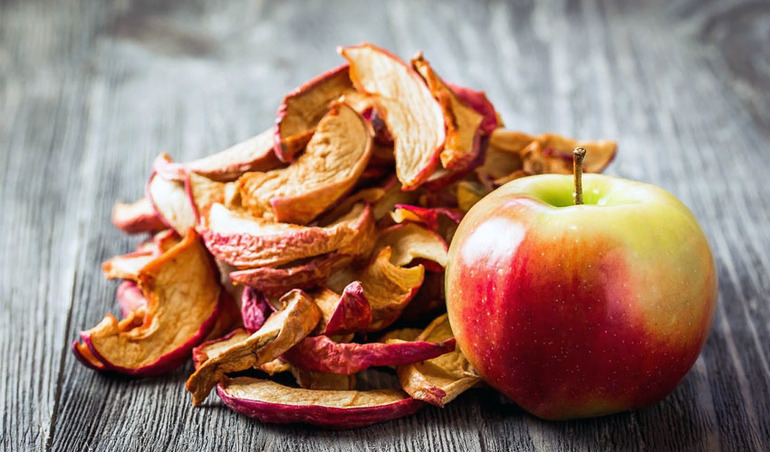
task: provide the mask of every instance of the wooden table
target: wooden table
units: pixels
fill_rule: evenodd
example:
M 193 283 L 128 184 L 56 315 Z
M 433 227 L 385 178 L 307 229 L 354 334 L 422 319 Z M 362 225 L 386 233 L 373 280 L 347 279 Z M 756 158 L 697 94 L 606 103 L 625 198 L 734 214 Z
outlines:
M 528 4 L 437 2 L 352 2 L 171 1 L 3 0 L 0 4 L 0 409 L 2 450 L 348 450 L 355 448 L 378 450 L 769 450 L 770 439 L 770 153 L 770 3 L 759 1 L 622 2 L 595 0 Z M 270 125 L 282 95 L 310 77 L 342 62 L 334 47 L 367 40 L 407 57 L 420 48 L 446 79 L 487 91 L 510 128 L 531 132 L 553 131 L 581 138 L 613 137 L 621 143 L 620 154 L 607 173 L 654 183 L 668 189 L 692 208 L 707 232 L 719 267 L 720 300 L 713 329 L 699 360 L 674 394 L 659 404 L 640 411 L 584 421 L 554 423 L 539 421 L 490 391 L 470 391 L 444 409 L 430 408 L 404 419 L 354 431 L 332 432 L 298 426 L 263 425 L 225 409 L 214 396 L 205 408 L 194 409 L 183 388 L 190 366 L 158 379 L 130 380 L 102 376 L 79 365 L 68 349 L 79 331 L 95 324 L 114 307 L 114 283 L 103 280 L 99 264 L 108 257 L 128 251 L 140 239 L 121 235 L 108 221 L 114 200 L 139 198 L 153 157 L 164 151 L 183 161 L 213 152 L 254 135 Z

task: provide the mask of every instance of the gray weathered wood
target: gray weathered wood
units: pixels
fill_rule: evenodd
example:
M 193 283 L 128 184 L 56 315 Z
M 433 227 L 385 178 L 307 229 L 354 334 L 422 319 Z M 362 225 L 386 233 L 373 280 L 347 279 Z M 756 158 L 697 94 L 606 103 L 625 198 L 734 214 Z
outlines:
M 593 0 L 514 3 L 408 2 L 127 1 L 122 2 L 7 0 L 0 2 L 0 371 L 0 449 L 7 450 L 349 450 L 354 447 L 381 450 L 767 450 L 770 446 L 770 206 L 770 2 L 749 0 L 656 2 Z M 420 48 L 445 78 L 487 91 L 509 127 L 530 132 L 553 131 L 584 138 L 610 137 L 619 140 L 622 149 L 608 173 L 655 183 L 671 191 L 693 209 L 710 238 L 719 269 L 720 301 L 713 330 L 696 365 L 673 395 L 659 404 L 640 411 L 584 421 L 553 423 L 538 421 L 491 391 L 473 390 L 442 410 L 430 407 L 409 418 L 351 432 L 330 432 L 299 426 L 266 426 L 231 412 L 212 396 L 205 408 L 193 409 L 183 386 L 190 367 L 155 379 L 130 380 L 101 376 L 79 365 L 68 350 L 78 331 L 96 324 L 113 306 L 114 284 L 102 278 L 99 263 L 130 248 L 138 239 L 124 237 L 108 223 L 112 201 L 139 197 L 153 157 L 163 151 L 182 161 L 211 153 L 258 133 L 270 124 L 282 95 L 306 79 L 340 63 L 335 46 L 372 41 L 406 58 Z

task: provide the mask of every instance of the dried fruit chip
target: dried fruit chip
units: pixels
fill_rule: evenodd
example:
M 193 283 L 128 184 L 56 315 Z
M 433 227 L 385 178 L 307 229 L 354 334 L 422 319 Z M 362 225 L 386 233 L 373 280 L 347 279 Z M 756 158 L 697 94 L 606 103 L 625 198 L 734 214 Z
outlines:
M 261 371 L 266 373 L 271 376 L 278 374 L 278 373 L 289 372 L 293 370 L 292 366 L 279 358 L 268 362 L 257 367 Z
M 193 349 L 192 354 L 195 369 L 197 369 L 205 362 L 218 356 L 233 346 L 247 339 L 252 334 L 241 328 L 233 331 L 222 337 L 204 342 Z
M 333 222 L 338 218 L 350 211 L 355 204 L 363 202 L 370 204 L 374 204 L 380 200 L 385 194 L 385 189 L 380 187 L 373 187 L 360 190 L 342 199 L 332 208 L 318 218 L 318 224 L 329 224 Z
M 190 173 L 185 178 L 184 183 L 194 215 L 197 225 L 206 214 L 213 204 L 223 204 L 225 201 L 225 184 L 218 182 L 212 180 L 194 173 Z
M 305 289 L 316 287 L 324 283 L 335 268 L 344 265 L 350 261 L 350 256 L 335 252 L 285 264 L 279 267 L 264 267 L 235 271 L 230 274 L 231 280 L 257 289 L 269 295 L 280 295 L 294 288 Z
M 157 258 L 157 253 L 150 251 L 140 251 L 124 255 L 116 256 L 102 263 L 102 269 L 107 279 L 127 279 L 137 281 L 139 277 L 140 270 Z
M 434 98 L 420 76 L 400 59 L 384 50 L 370 44 L 364 44 L 353 47 L 342 47 L 338 52 L 350 62 L 350 77 L 357 90 L 375 96 L 374 100 L 378 114 L 384 119 L 393 138 L 396 163 L 396 172 L 404 190 L 413 190 L 426 181 L 436 168 L 439 155 L 445 142 L 445 128 L 442 108 Z
M 244 327 L 250 334 L 259 330 L 275 309 L 267 299 L 263 293 L 250 287 L 246 287 L 242 293 L 241 310 L 241 315 Z
M 167 180 L 153 172 L 147 187 L 147 196 L 161 219 L 167 226 L 173 229 L 180 235 L 184 235 L 188 229 L 196 226 L 196 218 L 195 213 L 189 200 L 188 194 L 182 182 L 172 181 Z M 159 159 L 169 159 L 164 155 L 160 155 Z
M 457 224 L 462 220 L 464 214 L 460 209 L 442 207 L 428 208 L 404 204 L 397 204 L 391 215 L 393 219 L 396 223 L 413 222 L 420 223 L 434 231 L 439 230 L 439 215 L 445 216 Z
M 209 257 L 194 231 L 190 230 L 182 242 L 145 266 L 139 273 L 139 285 L 147 301 L 146 308 L 130 312 L 129 316 L 121 321 L 108 314 L 99 325 L 81 333 L 81 337 L 93 356 L 104 364 L 106 370 L 133 375 L 154 375 L 173 369 L 189 357 L 190 350 L 204 339 L 214 326 L 222 305 L 222 293 Z
M 352 188 L 366 167 L 372 152 L 372 133 L 368 124 L 355 110 L 344 104 L 335 104 L 318 125 L 303 154 L 291 166 L 265 173 L 247 173 L 238 180 L 242 205 L 258 216 L 272 215 L 278 221 L 306 225 L 329 207 Z
M 353 281 L 344 288 L 341 295 L 327 288 L 319 289 L 310 293 L 322 313 L 322 318 L 316 330 L 319 334 L 336 335 L 365 331 L 372 321 L 372 312 L 368 301 L 364 295 L 362 285 L 357 281 Z
M 215 154 L 184 164 L 171 162 L 167 160 L 155 160 L 153 169 L 166 179 L 176 181 L 183 181 L 188 174 L 193 173 L 200 175 L 217 182 L 227 182 L 235 180 L 243 174 L 252 171 L 269 171 L 282 165 L 273 151 L 273 127 L 258 135 Z
M 286 294 L 281 300 L 287 304 L 283 310 L 274 313 L 257 332 L 223 350 L 215 357 L 203 361 L 198 369 L 187 380 L 186 388 L 192 393 L 194 406 L 202 403 L 212 389 L 227 373 L 250 369 L 273 360 L 295 345 L 311 332 L 320 318 L 320 312 L 310 297 L 301 291 L 295 290 Z
M 348 75 L 348 65 L 343 65 L 318 76 L 295 89 L 285 97 L 278 111 L 274 136 L 274 152 L 281 161 L 288 162 L 292 160 L 294 155 L 301 151 L 309 141 L 317 125 L 328 111 L 330 103 L 349 93 L 354 91 Z
M 263 266 L 276 266 L 298 260 L 334 252 L 352 256 L 368 254 L 374 241 L 374 226 L 370 206 L 363 204 L 356 204 L 347 214 L 328 226 L 301 226 L 284 223 L 273 223 L 229 210 L 220 204 L 214 204 L 210 210 L 202 234 L 209 250 L 215 257 L 231 265 L 241 268 L 249 268 Z
M 266 423 L 305 423 L 328 428 L 345 429 L 361 427 L 413 414 L 423 406 L 422 402 L 416 401 L 399 390 L 337 391 L 312 390 L 287 387 L 271 381 L 245 377 L 240 377 L 224 381 L 218 388 L 218 393 L 223 402 L 233 410 Z
M 454 350 L 455 344 L 454 337 L 440 342 L 426 342 L 422 341 L 390 343 L 368 343 L 364 344 L 354 343 L 338 343 L 325 336 L 312 336 L 305 339 L 283 354 L 283 358 L 293 365 L 301 368 L 324 373 L 353 374 L 375 366 L 389 366 L 407 364 L 433 358 Z
M 131 280 L 121 281 L 116 292 L 116 298 L 123 317 L 125 318 L 129 316 L 131 312 L 138 312 L 147 308 L 147 300 L 136 282 Z
M 482 382 L 480 377 L 458 349 L 430 360 L 398 367 L 397 372 L 403 389 L 416 399 L 425 401 L 434 405 L 442 407 L 468 389 Z M 454 337 L 446 314 L 434 320 L 416 340 L 439 341 Z
M 408 268 L 400 267 L 391 263 L 391 257 L 392 251 L 390 247 L 383 247 L 360 275 L 360 279 L 366 298 L 369 302 L 372 310 L 372 322 L 368 329 L 370 331 L 378 331 L 384 329 L 395 321 L 400 313 L 414 296 L 422 283 L 425 271 L 422 265 Z
M 413 191 L 402 191 L 401 186 L 397 178 L 393 177 L 383 183 L 382 188 L 384 192 L 380 199 L 373 205 L 373 213 L 374 219 L 378 221 L 386 216 L 393 210 L 396 205 L 410 204 L 416 201 L 417 197 L 417 193 Z
M 441 236 L 415 223 L 405 223 L 392 226 L 382 231 L 375 245 L 375 252 L 385 247 L 391 247 L 390 263 L 400 267 L 408 265 L 418 258 L 434 262 L 444 268 L 446 264 L 448 246 Z
M 350 375 L 330 373 L 325 373 L 317 372 L 296 367 L 290 365 L 290 369 L 299 387 L 306 389 L 319 390 L 351 390 L 355 389 L 356 379 L 354 375 Z
M 482 91 L 478 91 L 449 83 L 446 83 L 449 87 L 460 100 L 465 104 L 469 106 L 482 115 L 484 118 L 481 124 L 482 133 L 489 135 L 496 129 L 502 126 L 497 113 L 492 103 L 487 99 L 486 94 Z
M 160 230 L 165 228 L 165 224 L 158 216 L 149 199 L 144 197 L 130 204 L 128 204 L 119 201 L 114 204 L 112 211 L 112 223 L 119 229 L 127 234 L 134 234 L 152 232 Z
M 440 160 L 444 168 L 454 170 L 467 167 L 468 163 L 474 159 L 479 153 L 481 144 L 480 137 L 482 133 L 480 127 L 484 117 L 472 108 L 464 104 L 438 75 L 420 53 L 411 61 L 412 65 L 425 81 L 434 97 L 441 104 L 444 114 L 446 129 L 446 137 L 443 149 L 440 154 Z

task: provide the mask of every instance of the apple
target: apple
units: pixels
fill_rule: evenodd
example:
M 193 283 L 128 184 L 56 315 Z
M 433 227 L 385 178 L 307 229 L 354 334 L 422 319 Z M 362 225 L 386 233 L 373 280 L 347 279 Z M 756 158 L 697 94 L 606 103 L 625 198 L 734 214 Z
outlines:
M 573 179 L 567 175 L 546 175 L 527 177 L 508 183 L 477 203 L 463 219 L 451 244 L 445 281 L 449 319 L 459 347 L 472 365 L 489 384 L 537 417 L 554 420 L 597 416 L 643 407 L 661 400 L 671 393 L 695 362 L 712 324 L 717 297 L 717 273 L 709 244 L 694 215 L 672 195 L 656 186 L 594 174 L 582 178 L 584 204 L 573 205 Z

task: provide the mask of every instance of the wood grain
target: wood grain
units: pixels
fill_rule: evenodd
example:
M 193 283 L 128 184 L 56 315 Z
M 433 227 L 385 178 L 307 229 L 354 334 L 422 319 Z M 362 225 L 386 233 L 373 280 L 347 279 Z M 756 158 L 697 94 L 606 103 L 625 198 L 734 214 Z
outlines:
M 0 450 L 10 450 L 453 450 L 770 450 L 770 206 L 770 153 L 770 2 L 750 0 L 654 2 L 591 0 L 510 3 L 390 2 L 144 1 L 99 2 L 84 0 L 0 2 L 0 354 Z M 674 394 L 659 404 L 640 411 L 584 421 L 549 423 L 534 418 L 490 390 L 472 390 L 442 410 L 430 407 L 409 418 L 349 432 L 330 432 L 299 426 L 267 426 L 230 412 L 213 395 L 204 408 L 193 409 L 183 386 L 191 367 L 155 379 L 131 380 L 101 376 L 79 365 L 68 350 L 78 331 L 96 324 L 107 311 L 115 312 L 114 283 L 103 280 L 99 264 L 110 256 L 128 251 L 139 239 L 124 237 L 108 223 L 113 200 L 140 197 L 153 157 L 163 151 L 182 161 L 212 153 L 255 134 L 271 124 L 282 94 L 314 75 L 341 63 L 334 47 L 366 40 L 379 44 L 406 58 L 421 48 L 444 78 L 487 91 L 509 127 L 530 132 L 555 131 L 579 138 L 617 138 L 622 150 L 608 173 L 650 182 L 668 189 L 692 208 L 708 234 L 719 268 L 720 299 L 714 327 L 699 360 Z

